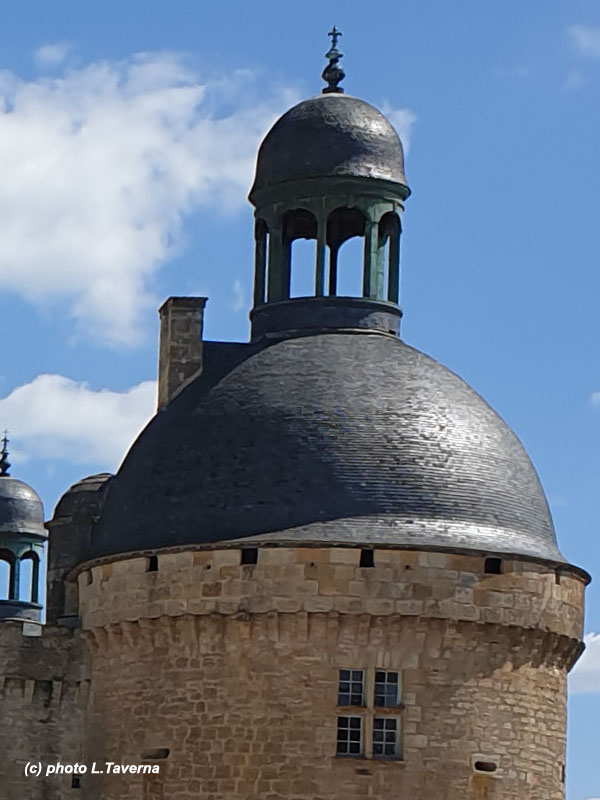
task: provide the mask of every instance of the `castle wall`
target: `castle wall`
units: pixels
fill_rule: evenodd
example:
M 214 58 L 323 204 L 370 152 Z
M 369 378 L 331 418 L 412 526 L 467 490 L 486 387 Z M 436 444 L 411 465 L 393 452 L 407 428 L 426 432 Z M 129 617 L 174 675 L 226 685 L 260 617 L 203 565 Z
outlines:
M 73 797 L 72 777 L 25 777 L 25 768 L 28 762 L 45 765 L 57 762 L 70 763 L 81 760 L 85 717 L 89 690 L 88 649 L 77 632 L 65 628 L 45 627 L 42 636 L 23 636 L 21 623 L 3 622 L 0 626 L 0 720 L 0 799 L 5 800 L 62 800 Z
M 240 550 L 192 551 L 159 554 L 157 571 L 148 572 L 146 557 L 96 566 L 79 576 L 82 620 L 94 656 L 85 761 L 158 764 L 159 775 L 86 775 L 85 796 L 93 800 L 152 798 L 220 800 L 327 800 L 375 798 L 535 800 L 564 799 L 566 672 L 580 651 L 583 581 L 575 572 L 558 575 L 544 565 L 504 560 L 502 575 L 483 574 L 483 557 L 376 549 L 374 568 L 359 567 L 359 549 L 261 548 L 256 565 L 240 565 Z M 375 712 L 371 707 L 338 708 L 337 701 L 339 669 L 362 669 L 368 677 L 377 668 L 401 673 L 403 707 L 376 713 L 396 716 L 401 726 L 402 757 L 394 760 L 336 757 L 337 716 L 356 713 L 368 724 Z M 473 760 L 494 761 L 499 769 L 492 775 L 474 772 Z

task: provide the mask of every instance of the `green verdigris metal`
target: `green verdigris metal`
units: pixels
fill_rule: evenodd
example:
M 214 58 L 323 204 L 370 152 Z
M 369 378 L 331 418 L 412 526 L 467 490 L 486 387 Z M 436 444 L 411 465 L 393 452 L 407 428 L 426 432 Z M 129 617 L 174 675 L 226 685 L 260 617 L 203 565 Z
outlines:
M 393 184 L 375 179 L 334 179 L 325 178 L 277 186 L 279 191 L 252 197 L 257 204 L 255 232 L 255 306 L 267 302 L 274 302 L 290 298 L 291 258 L 291 243 L 298 238 L 316 239 L 314 296 L 336 295 L 337 273 L 337 258 L 341 245 L 354 235 L 364 236 L 363 297 L 397 302 L 399 298 L 399 242 L 401 229 L 399 215 L 404 209 L 402 202 L 404 198 Z M 388 282 L 384 285 L 384 252 L 389 238 Z M 360 211 L 364 221 L 359 221 L 356 215 L 348 214 L 345 221 L 341 211 Z M 290 223 L 294 221 L 294 217 L 307 223 L 304 229 L 296 224 L 296 234 Z M 302 217 L 298 212 L 307 212 L 314 220 L 311 231 L 307 217 Z M 337 231 L 330 216 L 338 211 Z M 329 254 L 328 263 L 325 255 L 328 248 Z

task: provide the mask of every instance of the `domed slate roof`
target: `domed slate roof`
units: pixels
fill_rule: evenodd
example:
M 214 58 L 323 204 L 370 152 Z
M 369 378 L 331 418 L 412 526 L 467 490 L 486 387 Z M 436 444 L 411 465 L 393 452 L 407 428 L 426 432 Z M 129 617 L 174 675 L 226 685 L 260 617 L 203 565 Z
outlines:
M 404 156 L 401 142 L 394 128 L 381 112 L 363 100 L 343 94 L 332 93 L 319 95 L 301 102 L 286 112 L 273 126 L 261 144 L 258 155 L 255 181 L 249 196 L 266 187 L 285 182 L 327 177 L 354 177 L 375 178 L 402 184 L 409 195 L 404 169 Z
M 27 484 L 20 480 L 6 475 L 0 477 L 0 533 L 23 534 L 31 534 L 47 538 L 47 532 L 44 526 L 44 514 L 42 501 L 36 492 Z
M 390 335 L 340 332 L 286 339 L 262 349 L 249 345 L 247 357 L 223 375 L 210 373 L 200 376 L 154 418 L 138 439 L 109 488 L 105 508 L 93 538 L 91 557 L 150 548 L 235 541 L 307 544 L 330 544 L 461 550 L 520 555 L 562 562 L 548 506 L 535 470 L 519 440 L 492 408 L 456 374 Z
M 53 520 L 73 517 L 79 515 L 95 515 L 101 507 L 107 483 L 114 477 L 111 473 L 98 473 L 86 477 L 73 484 L 60 498 L 54 511 Z

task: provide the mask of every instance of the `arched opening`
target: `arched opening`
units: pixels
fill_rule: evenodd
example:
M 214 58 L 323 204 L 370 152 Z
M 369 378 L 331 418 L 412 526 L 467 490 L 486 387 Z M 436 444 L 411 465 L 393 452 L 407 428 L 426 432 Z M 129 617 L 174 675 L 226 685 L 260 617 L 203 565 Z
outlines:
M 332 296 L 363 296 L 363 266 L 364 262 L 363 243 L 366 222 L 364 214 L 357 208 L 342 207 L 332 211 L 327 220 L 326 241 L 329 248 L 329 278 L 328 293 Z
M 316 252 L 316 241 L 312 241 L 305 239 L 299 239 L 292 242 L 291 247 L 291 273 L 289 297 L 313 297 L 315 294 L 315 274 Z
M 11 564 L 5 559 L 0 557 L 0 599 L 3 600 L 9 599 L 9 595 L 11 578 Z
M 34 551 L 28 551 L 21 556 L 19 564 L 19 595 L 18 599 L 22 601 L 38 603 L 39 566 L 39 557 Z
M 364 242 L 362 238 L 354 237 L 344 242 L 338 250 L 337 259 L 337 284 L 335 294 L 342 297 L 363 297 L 364 249 Z
M 0 550 L 0 599 L 5 600 L 14 599 L 14 586 L 15 582 L 14 563 L 14 556 L 9 550 Z
M 400 221 L 398 215 L 394 212 L 389 212 L 383 215 L 379 223 L 379 256 L 383 271 L 383 297 L 392 302 L 399 303 L 399 261 Z
M 19 600 L 29 602 L 31 599 L 33 584 L 33 560 L 30 558 L 21 558 L 19 566 Z
M 317 236 L 317 220 L 311 212 L 305 209 L 297 209 L 289 212 L 284 216 L 282 236 L 283 242 L 282 276 L 283 298 L 296 297 L 310 297 L 315 295 L 316 242 Z

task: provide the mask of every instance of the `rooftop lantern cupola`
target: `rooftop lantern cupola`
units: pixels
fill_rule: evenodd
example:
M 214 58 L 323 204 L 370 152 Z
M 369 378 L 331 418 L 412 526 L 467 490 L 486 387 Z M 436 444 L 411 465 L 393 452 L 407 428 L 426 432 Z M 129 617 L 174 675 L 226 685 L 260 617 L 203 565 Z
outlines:
M 44 525 L 44 516 L 42 503 L 36 492 L 26 483 L 10 476 L 8 454 L 8 432 L 4 431 L 0 451 L 0 621 L 9 620 L 40 621 L 42 607 L 39 602 L 40 576 L 40 564 L 47 535 Z
M 404 157 L 401 141 L 389 121 L 369 103 L 345 94 L 340 84 L 346 75 L 339 63 L 342 55 L 337 46 L 341 33 L 334 27 L 329 34 L 333 42 L 325 57 L 330 60 L 321 75 L 327 84 L 320 95 L 298 103 L 274 124 L 259 148 L 255 179 L 249 198 L 255 207 L 255 269 L 253 321 L 253 338 L 298 328 L 374 328 L 397 334 L 401 312 L 399 306 L 399 250 L 403 204 L 410 193 L 404 173 Z M 338 280 L 343 264 L 337 262 L 341 246 L 355 236 L 363 240 L 362 291 L 360 297 L 339 297 Z M 314 291 L 310 298 L 291 298 L 294 240 L 303 239 L 315 240 Z

